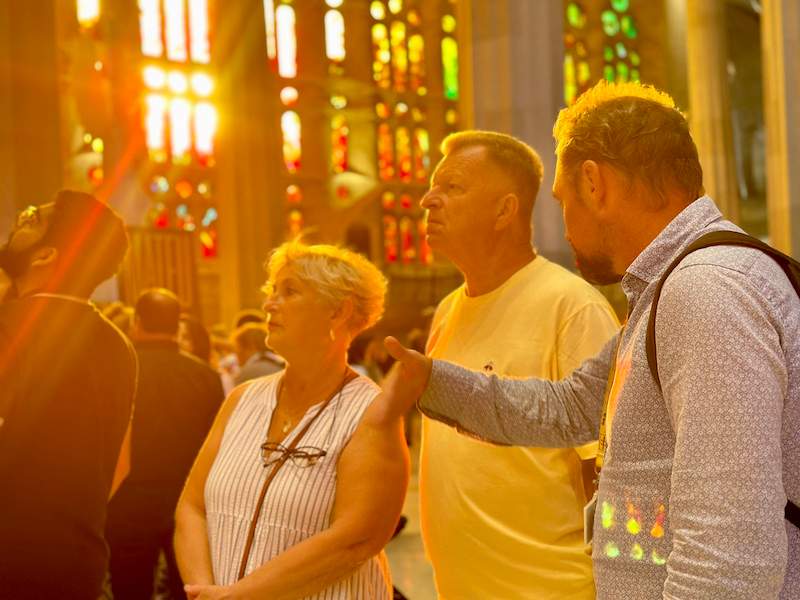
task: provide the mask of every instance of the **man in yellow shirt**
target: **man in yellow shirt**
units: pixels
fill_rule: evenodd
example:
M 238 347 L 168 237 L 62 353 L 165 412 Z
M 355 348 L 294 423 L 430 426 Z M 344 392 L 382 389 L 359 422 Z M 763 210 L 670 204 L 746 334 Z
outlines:
M 605 298 L 581 278 L 536 254 L 531 244 L 531 217 L 543 170 L 540 158 L 529 146 L 505 134 L 471 131 L 451 135 L 442 143 L 443 156 L 421 205 L 428 210 L 428 241 L 432 248 L 450 259 L 464 275 L 465 284 L 441 301 L 434 318 L 427 350 L 430 356 L 499 375 L 560 379 L 600 350 L 620 326 Z M 582 509 L 587 500 L 581 462 L 595 459 L 596 444 L 580 448 L 554 449 L 494 446 L 461 434 L 443 424 L 424 417 L 423 424 L 420 477 L 422 535 L 434 572 L 439 597 L 447 600 L 484 599 L 587 600 L 595 598 L 591 560 L 584 547 Z

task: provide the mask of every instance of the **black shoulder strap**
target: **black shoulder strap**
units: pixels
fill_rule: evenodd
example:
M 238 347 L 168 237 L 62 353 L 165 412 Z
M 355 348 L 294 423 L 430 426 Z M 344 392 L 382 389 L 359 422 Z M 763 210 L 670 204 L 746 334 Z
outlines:
M 700 249 L 720 245 L 744 246 L 758 249 L 772 257 L 781 267 L 786 274 L 796 291 L 800 296 L 800 263 L 779 251 L 751 236 L 733 231 L 716 231 L 704 235 L 693 242 L 676 257 L 663 273 L 657 285 L 652 303 L 648 322 L 646 340 L 646 351 L 649 368 L 659 390 L 661 386 L 657 363 L 657 350 L 655 340 L 655 330 L 657 307 L 664 284 L 671 273 L 686 256 Z
M 660 377 L 658 373 L 656 344 L 655 339 L 655 330 L 657 307 L 663 286 L 670 274 L 686 256 L 697 250 L 708 247 L 722 245 L 743 246 L 757 249 L 767 254 L 777 262 L 786 274 L 798 295 L 800 296 L 800 263 L 792 258 L 751 236 L 733 231 L 716 231 L 704 235 L 693 242 L 673 260 L 662 275 L 657 285 L 651 306 L 646 335 L 646 351 L 649 369 L 657 386 L 661 389 Z M 788 500 L 785 510 L 785 518 L 796 527 L 800 528 L 800 508 Z

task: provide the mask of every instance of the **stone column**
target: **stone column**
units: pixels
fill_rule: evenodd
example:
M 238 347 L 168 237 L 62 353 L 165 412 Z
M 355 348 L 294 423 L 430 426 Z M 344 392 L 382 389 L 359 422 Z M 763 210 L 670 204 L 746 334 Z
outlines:
M 498 0 L 490 2 L 472 0 L 473 59 L 473 118 L 475 128 L 494 130 L 514 135 L 532 146 L 541 156 L 544 166 L 544 177 L 534 211 L 534 244 L 543 255 L 570 268 L 574 267 L 572 254 L 564 238 L 561 211 L 551 194 L 555 162 L 552 128 L 563 98 L 562 68 L 563 62 L 563 2 L 559 0 Z
M 796 0 L 764 0 L 762 6 L 761 26 L 763 87 L 764 91 L 764 119 L 766 130 L 766 159 L 768 220 L 770 244 L 796 257 L 800 256 L 800 198 L 800 116 L 800 75 L 794 62 L 800 54 L 800 6 Z
M 706 192 L 713 198 L 725 216 L 734 222 L 738 221 L 740 200 L 737 186 L 731 120 L 731 112 L 728 82 L 724 0 L 692 0 L 687 3 L 687 49 L 690 125 L 698 150 L 703 172 Z

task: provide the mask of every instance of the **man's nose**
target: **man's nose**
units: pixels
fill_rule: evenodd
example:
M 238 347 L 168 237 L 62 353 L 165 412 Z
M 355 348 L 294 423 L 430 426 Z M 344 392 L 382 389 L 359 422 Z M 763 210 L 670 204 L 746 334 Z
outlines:
M 430 209 L 439 207 L 441 204 L 441 200 L 438 194 L 434 190 L 430 190 L 420 199 L 420 206 L 424 209 L 430 210 Z

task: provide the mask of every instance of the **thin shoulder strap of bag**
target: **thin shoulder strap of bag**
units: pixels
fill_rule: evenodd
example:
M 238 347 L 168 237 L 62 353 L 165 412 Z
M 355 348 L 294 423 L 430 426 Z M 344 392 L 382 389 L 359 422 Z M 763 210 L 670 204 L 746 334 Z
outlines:
M 304 436 L 316 420 L 335 397 L 340 394 L 343 389 L 354 377 L 346 377 L 340 388 L 329 397 L 304 427 L 293 439 L 282 456 L 274 465 L 271 471 L 263 483 L 250 524 L 244 550 L 237 577 L 237 581 L 243 578 L 245 573 L 252 547 L 255 531 L 263 506 L 266 495 L 270 485 L 280 469 L 288 459 L 292 450 L 294 450 L 299 442 Z
M 698 250 L 709 247 L 723 245 L 751 247 L 767 254 L 779 264 L 790 280 L 798 295 L 800 295 L 800 263 L 779 251 L 751 236 L 733 231 L 716 231 L 704 235 L 693 242 L 682 252 L 676 257 L 663 273 L 657 285 L 652 303 L 647 326 L 646 341 L 646 351 L 649 369 L 657 386 L 661 390 L 661 384 L 658 371 L 655 332 L 657 309 L 662 289 L 667 279 L 672 272 L 685 257 Z

